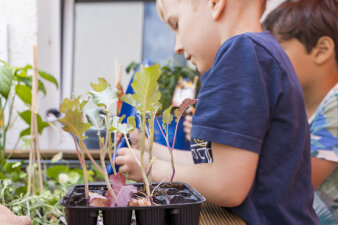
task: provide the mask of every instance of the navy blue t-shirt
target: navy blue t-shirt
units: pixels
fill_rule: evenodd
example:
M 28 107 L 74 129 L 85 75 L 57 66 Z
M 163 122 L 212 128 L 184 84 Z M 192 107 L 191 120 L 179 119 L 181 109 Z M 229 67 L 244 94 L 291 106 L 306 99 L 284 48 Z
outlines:
M 267 32 L 261 33 L 247 33 L 232 37 L 225 42 L 218 51 L 212 66 L 201 78 L 202 84 L 192 122 L 192 152 L 195 163 L 212 163 L 212 142 L 219 143 L 247 150 L 259 154 L 259 158 L 257 170 L 253 185 L 245 201 L 239 207 L 229 208 L 249 224 L 256 225 L 283 225 L 320 224 L 312 208 L 313 196 L 313 189 L 311 181 L 310 163 L 309 132 L 302 91 L 297 77 L 289 59 L 279 44 L 271 34 Z

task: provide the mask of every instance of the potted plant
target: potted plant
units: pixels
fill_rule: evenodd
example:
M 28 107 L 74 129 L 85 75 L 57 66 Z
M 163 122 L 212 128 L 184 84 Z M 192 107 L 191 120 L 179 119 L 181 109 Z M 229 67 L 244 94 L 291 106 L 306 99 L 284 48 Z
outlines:
M 154 132 L 155 117 L 161 106 L 159 100 L 161 96 L 157 82 L 161 73 L 159 65 L 155 65 L 146 68 L 142 67 L 135 75 L 133 83 L 134 94 L 123 95 L 121 99 L 135 108 L 140 121 L 140 151 L 134 153 L 127 138 L 126 139 L 127 144 L 136 161 L 140 168 L 144 183 L 126 184 L 125 176 L 116 172 L 108 178 L 104 162 L 104 157 L 107 153 L 113 166 L 116 147 L 111 141 L 110 134 L 123 133 L 127 137 L 127 133 L 135 129 L 135 117 L 129 117 L 126 124 L 121 123 L 123 118 L 114 116 L 110 113 L 111 105 L 117 102 L 117 90 L 113 88 L 103 79 L 99 77 L 99 84 L 92 84 L 94 91 L 90 91 L 90 95 L 96 105 L 102 107 L 105 113 L 104 117 L 98 113 L 102 108 L 97 109 L 96 113 L 86 114 L 89 121 L 98 125 L 98 121 L 103 121 L 106 127 L 106 141 L 100 136 L 101 166 L 96 165 L 105 176 L 106 184 L 89 184 L 73 186 L 64 197 L 61 204 L 66 208 L 67 221 L 69 225 L 76 224 L 96 224 L 97 215 L 102 212 L 104 224 L 130 225 L 132 212 L 135 212 L 137 225 L 197 225 L 199 221 L 200 204 L 206 199 L 187 184 L 181 183 L 151 183 L 151 164 L 157 159 L 152 157 L 152 147 Z M 85 174 L 86 168 L 83 162 L 85 153 L 90 157 L 90 153 L 83 143 L 83 134 L 91 125 L 84 120 L 84 105 L 88 102 L 78 97 L 73 97 L 65 100 L 60 106 L 60 110 L 65 116 L 58 121 L 64 124 L 64 130 L 73 133 L 78 156 Z M 165 111 L 164 119 L 163 134 L 167 133 L 167 126 L 172 120 L 170 113 L 171 107 Z M 195 102 L 195 100 L 186 100 L 176 113 L 178 120 L 189 105 Z M 149 160 L 149 170 L 146 171 L 143 164 L 145 160 Z M 144 153 L 147 149 L 150 158 L 144 159 Z M 146 132 L 148 137 L 148 145 L 145 144 Z M 140 160 L 134 155 L 140 153 Z M 168 143 L 169 150 L 172 151 L 172 147 Z M 172 172 L 174 177 L 174 163 Z

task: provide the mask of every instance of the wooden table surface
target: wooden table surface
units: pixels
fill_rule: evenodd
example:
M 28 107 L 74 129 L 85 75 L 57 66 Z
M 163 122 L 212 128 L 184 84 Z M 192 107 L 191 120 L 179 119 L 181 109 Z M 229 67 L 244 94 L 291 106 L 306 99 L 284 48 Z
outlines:
M 239 217 L 228 210 L 224 208 L 216 206 L 213 205 L 206 202 L 202 204 L 201 208 L 200 221 L 199 225 L 246 225 L 246 223 Z

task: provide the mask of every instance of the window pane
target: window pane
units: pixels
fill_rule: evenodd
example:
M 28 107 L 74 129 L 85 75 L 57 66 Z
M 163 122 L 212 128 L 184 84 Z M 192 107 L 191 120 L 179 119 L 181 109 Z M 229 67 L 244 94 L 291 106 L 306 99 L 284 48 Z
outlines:
M 143 2 L 106 2 L 104 3 L 76 3 L 75 8 L 75 23 L 74 54 L 74 73 L 73 90 L 77 95 L 86 92 L 89 88 L 89 81 L 97 81 L 97 77 L 103 77 L 113 83 L 114 77 L 114 59 L 117 59 L 124 67 L 132 61 L 141 61 L 143 21 Z M 126 87 L 130 77 L 123 72 L 122 86 Z

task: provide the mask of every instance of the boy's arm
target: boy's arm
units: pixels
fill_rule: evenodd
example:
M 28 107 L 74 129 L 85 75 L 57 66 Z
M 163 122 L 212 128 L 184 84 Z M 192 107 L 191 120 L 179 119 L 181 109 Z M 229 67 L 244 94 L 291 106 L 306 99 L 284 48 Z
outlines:
M 175 164 L 186 164 L 190 165 L 194 163 L 193 162 L 191 151 L 187 151 L 174 149 L 173 152 Z M 161 160 L 170 162 L 171 158 L 168 148 L 165 146 L 157 143 L 153 143 L 153 156 L 157 157 L 156 158 Z
M 258 154 L 245 150 L 233 147 L 215 143 L 212 143 L 212 150 L 214 162 L 211 164 L 175 165 L 176 172 L 174 180 L 188 183 L 191 185 L 207 198 L 208 202 L 221 206 L 228 207 L 234 207 L 240 205 L 246 198 L 251 188 L 255 177 L 258 161 Z M 136 180 L 142 180 L 138 167 L 130 154 L 128 149 L 124 148 L 119 150 L 119 156 L 116 162 L 121 166 L 119 171 L 127 173 L 127 177 Z M 168 182 L 171 176 L 172 171 L 170 162 L 157 159 L 154 163 L 152 172 L 154 181 L 161 182 L 166 176 Z
M 337 168 L 338 164 L 337 162 L 334 162 L 323 159 L 312 157 L 311 156 L 312 175 L 312 180 L 314 188 L 315 189 L 317 189 L 322 182 Z

